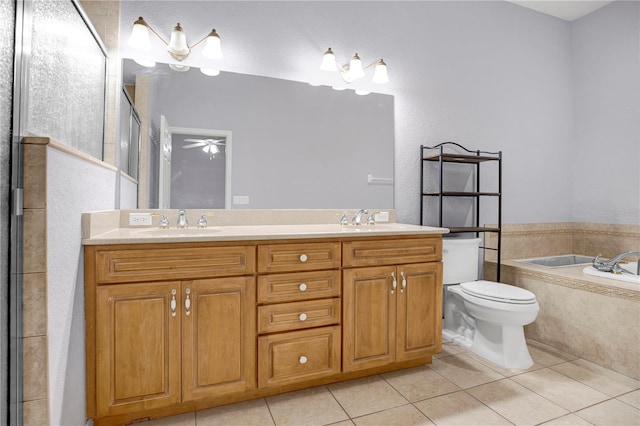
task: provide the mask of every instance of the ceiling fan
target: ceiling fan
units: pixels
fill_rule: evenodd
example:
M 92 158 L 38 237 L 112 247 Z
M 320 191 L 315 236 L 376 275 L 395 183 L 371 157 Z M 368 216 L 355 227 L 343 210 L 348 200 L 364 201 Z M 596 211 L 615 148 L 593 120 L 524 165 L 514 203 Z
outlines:
M 209 154 L 209 159 L 211 160 L 216 157 L 214 155 L 220 152 L 219 146 L 225 146 L 226 142 L 226 139 L 216 139 L 212 138 L 198 139 L 188 138 L 183 140 L 183 142 L 191 142 L 191 144 L 182 146 L 185 149 L 189 149 L 194 148 L 201 147 L 204 152 Z

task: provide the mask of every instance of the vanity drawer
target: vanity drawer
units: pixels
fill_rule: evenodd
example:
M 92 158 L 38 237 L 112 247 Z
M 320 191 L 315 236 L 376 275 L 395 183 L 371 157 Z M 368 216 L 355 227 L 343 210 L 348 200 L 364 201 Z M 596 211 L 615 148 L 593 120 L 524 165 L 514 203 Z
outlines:
M 264 275 L 258 277 L 258 303 L 274 303 L 315 299 L 340 296 L 341 290 L 341 285 L 340 272 L 337 270 L 302 272 L 297 273 Z
M 341 262 L 340 243 L 336 242 L 318 243 L 278 244 L 262 245 L 258 246 L 258 272 L 290 272 L 340 268 Z
M 98 284 L 126 282 L 155 281 L 159 280 L 192 279 L 223 276 L 246 275 L 254 273 L 255 269 L 255 249 L 251 246 L 229 246 L 225 247 L 158 248 L 147 248 L 119 250 L 99 250 L 95 252 L 96 270 L 96 280 Z
M 299 331 L 262 336 L 258 340 L 258 384 L 261 388 L 311 380 L 340 373 L 341 334 L 339 326 L 331 326 Z
M 341 306 L 339 298 L 277 304 L 273 305 L 258 306 L 258 333 L 268 333 L 293 330 L 336 324 L 340 323 L 340 318 Z
M 442 242 L 440 236 L 436 237 L 418 238 L 405 239 L 354 241 L 343 243 L 343 266 L 348 267 L 392 265 L 396 264 L 419 263 L 440 261 L 442 257 Z

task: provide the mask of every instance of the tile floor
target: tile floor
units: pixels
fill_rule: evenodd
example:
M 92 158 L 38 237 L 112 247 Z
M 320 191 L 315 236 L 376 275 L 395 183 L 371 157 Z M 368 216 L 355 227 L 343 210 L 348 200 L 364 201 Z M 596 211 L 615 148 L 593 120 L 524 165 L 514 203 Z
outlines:
M 429 365 L 337 383 L 146 422 L 143 426 L 278 425 L 509 425 L 565 425 L 640 426 L 640 382 L 537 342 L 530 341 L 528 346 L 535 365 L 526 370 L 514 371 L 502 369 L 459 346 L 449 343 L 443 344 L 443 351 Z

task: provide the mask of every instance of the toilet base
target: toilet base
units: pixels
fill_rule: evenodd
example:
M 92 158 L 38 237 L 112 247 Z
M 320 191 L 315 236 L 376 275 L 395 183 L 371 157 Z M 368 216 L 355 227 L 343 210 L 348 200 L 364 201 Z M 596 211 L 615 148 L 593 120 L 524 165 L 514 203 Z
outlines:
M 503 368 L 515 370 L 522 369 L 527 369 L 533 365 L 533 361 L 529 353 L 522 326 L 500 326 L 482 321 L 476 321 L 477 329 L 470 350 L 486 359 Z M 509 341 L 508 345 L 502 344 Z
M 443 339 L 445 339 L 464 347 L 470 349 L 472 345 L 473 341 L 462 335 L 454 331 L 446 329 L 443 329 L 442 332 Z

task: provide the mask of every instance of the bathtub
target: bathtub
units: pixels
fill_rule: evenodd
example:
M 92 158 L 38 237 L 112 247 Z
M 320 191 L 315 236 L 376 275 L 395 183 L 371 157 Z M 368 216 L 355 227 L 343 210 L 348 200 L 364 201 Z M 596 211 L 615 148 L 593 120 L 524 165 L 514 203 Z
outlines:
M 531 262 L 528 258 L 503 260 L 501 268 L 501 282 L 524 288 L 536 294 L 540 308 L 538 316 L 532 324 L 525 326 L 526 337 L 572 354 L 640 381 L 640 349 L 637 344 L 637 334 L 640 329 L 640 283 L 624 281 L 620 277 L 634 278 L 631 274 L 619 275 L 597 271 L 601 275 L 589 274 L 586 270 L 591 270 L 593 265 L 581 263 L 584 259 L 566 259 L 565 256 L 548 256 L 561 257 L 578 264 L 559 267 L 550 267 Z M 624 267 L 633 270 L 635 263 L 629 262 Z
M 617 274 L 600 271 L 595 268 L 591 265 L 594 259 L 593 257 L 571 254 L 566 255 L 561 255 L 545 257 L 525 259 L 518 259 L 515 261 L 519 262 L 542 266 L 550 268 L 554 268 L 584 265 L 588 265 L 583 269 L 583 273 L 588 275 L 622 281 L 640 284 L 640 276 L 636 274 L 638 262 L 628 262 L 618 264 L 629 273 Z
M 552 268 L 585 264 L 591 264 L 594 259 L 594 257 L 572 254 L 565 255 L 561 255 L 526 259 L 519 259 L 515 261 L 544 266 Z
M 619 264 L 619 266 L 626 270 L 629 273 L 616 274 L 609 272 L 605 272 L 598 270 L 592 266 L 588 266 L 583 269 L 583 273 L 588 275 L 611 279 L 628 282 L 640 284 L 640 276 L 636 274 L 638 266 L 638 262 L 628 262 Z

